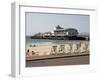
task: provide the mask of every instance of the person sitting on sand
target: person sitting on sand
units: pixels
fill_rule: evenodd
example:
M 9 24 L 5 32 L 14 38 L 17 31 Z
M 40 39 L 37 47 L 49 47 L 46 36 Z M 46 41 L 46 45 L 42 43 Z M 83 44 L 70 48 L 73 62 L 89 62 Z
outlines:
M 79 49 L 79 52 L 84 53 L 88 50 L 87 49 L 86 43 L 81 43 L 81 45 Z
M 65 52 L 65 45 L 59 45 L 58 54 L 64 54 Z
M 30 56 L 29 53 L 29 48 L 26 53 L 26 57 Z
M 88 43 L 87 48 L 88 53 L 90 49 L 90 45 Z
M 50 54 L 53 55 L 57 54 L 57 45 L 53 45 L 55 46 L 52 46 Z
M 70 44 L 66 44 L 65 47 L 65 53 L 71 53 L 72 48 Z
M 73 44 L 72 47 L 72 53 L 78 53 L 78 45 L 77 44 Z
M 36 52 L 32 51 L 32 55 L 35 55 L 35 53 Z
M 36 47 L 35 43 L 34 45 L 30 44 L 29 46 L 32 47 Z

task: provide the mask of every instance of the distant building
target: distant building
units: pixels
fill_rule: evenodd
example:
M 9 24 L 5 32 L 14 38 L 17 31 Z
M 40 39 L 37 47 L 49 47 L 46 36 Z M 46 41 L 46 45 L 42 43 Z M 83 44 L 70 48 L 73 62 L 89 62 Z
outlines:
M 43 33 L 39 33 L 41 32 L 35 34 L 33 35 L 38 37 L 40 36 L 43 36 Z
M 50 32 L 39 33 L 41 32 L 34 34 L 34 36 L 41 37 L 48 36 L 52 36 L 52 33 Z
M 39 33 L 41 32 L 34 34 L 34 36 L 39 37 L 52 36 L 77 36 L 79 34 L 77 29 L 71 28 L 64 29 L 64 28 L 59 25 L 57 25 L 55 30 L 53 32 L 49 32 Z
M 77 36 L 78 34 L 78 30 L 73 28 L 71 28 L 65 29 L 61 27 L 58 25 L 57 26 L 55 31 L 54 29 L 54 35 L 57 36 Z
M 43 36 L 51 36 L 53 34 L 50 32 L 47 32 L 43 33 Z
M 65 32 L 67 36 L 77 36 L 78 34 L 78 30 L 73 28 L 67 28 L 69 29 L 65 29 Z
M 54 29 L 54 35 L 57 36 L 64 36 L 66 34 L 63 28 L 58 25 L 57 26 L 55 31 Z

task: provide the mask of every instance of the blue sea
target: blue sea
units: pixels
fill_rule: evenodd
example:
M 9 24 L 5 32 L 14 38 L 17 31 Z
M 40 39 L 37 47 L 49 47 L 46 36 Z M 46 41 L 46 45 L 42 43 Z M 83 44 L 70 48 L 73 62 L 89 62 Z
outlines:
M 54 41 L 52 40 L 40 39 L 31 39 L 28 35 L 26 38 L 26 44 L 41 44 L 39 45 L 44 44 L 50 44 Z
M 44 44 L 42 45 L 47 44 L 53 44 L 51 43 L 58 44 L 65 44 L 70 43 L 70 44 L 82 42 L 78 40 L 54 40 L 42 39 L 32 39 L 28 36 L 26 36 L 26 44 L 31 44 L 40 45 Z M 87 42 L 89 41 L 84 41 Z

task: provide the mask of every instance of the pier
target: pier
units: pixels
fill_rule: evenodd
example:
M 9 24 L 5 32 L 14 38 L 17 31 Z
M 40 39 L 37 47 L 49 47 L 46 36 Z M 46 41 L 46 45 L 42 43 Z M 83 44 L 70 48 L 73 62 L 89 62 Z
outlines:
M 29 38 L 34 39 L 44 39 L 55 40 L 89 40 L 89 38 L 87 39 L 87 37 L 75 36 L 32 36 Z

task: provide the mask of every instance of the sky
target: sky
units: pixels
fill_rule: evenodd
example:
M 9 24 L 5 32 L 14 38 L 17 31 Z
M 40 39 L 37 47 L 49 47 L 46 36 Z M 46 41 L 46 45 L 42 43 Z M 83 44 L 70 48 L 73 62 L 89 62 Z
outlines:
M 57 25 L 59 25 L 64 28 L 73 28 L 77 29 L 79 33 L 89 33 L 89 21 L 90 23 L 89 18 L 90 20 L 89 15 L 80 15 L 76 14 L 78 15 L 72 14 L 60 14 L 56 13 L 58 14 L 44 13 L 35 13 L 27 12 L 29 13 L 25 13 L 25 18 L 26 22 L 25 20 L 26 30 L 26 35 L 28 36 L 36 34 L 34 33 L 42 32 L 40 33 L 45 32 L 51 31 L 52 32 Z

